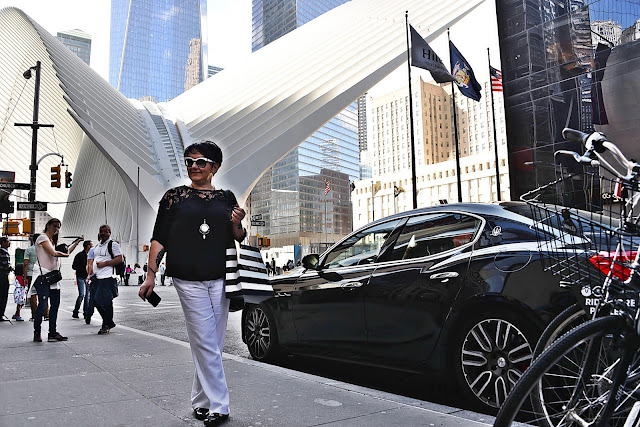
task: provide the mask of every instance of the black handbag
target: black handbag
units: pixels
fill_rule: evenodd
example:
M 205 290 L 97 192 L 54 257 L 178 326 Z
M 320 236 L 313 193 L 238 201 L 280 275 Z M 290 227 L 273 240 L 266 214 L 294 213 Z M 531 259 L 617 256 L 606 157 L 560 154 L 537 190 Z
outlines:
M 49 286 L 61 281 L 62 280 L 62 276 L 61 271 L 56 269 L 47 273 L 42 276 L 44 284 L 48 285 Z
M 45 274 L 43 274 L 41 266 L 37 257 L 38 264 L 40 271 L 40 276 L 42 279 L 42 285 L 46 285 L 47 288 L 52 285 L 56 284 L 62 280 L 62 275 L 60 269 L 53 270 Z

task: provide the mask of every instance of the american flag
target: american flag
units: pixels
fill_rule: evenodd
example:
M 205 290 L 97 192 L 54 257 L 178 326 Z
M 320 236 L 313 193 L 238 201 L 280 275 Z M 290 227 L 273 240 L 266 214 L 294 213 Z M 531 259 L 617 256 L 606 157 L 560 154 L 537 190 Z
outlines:
M 331 190 L 330 185 L 331 181 L 327 179 L 325 188 L 324 193 L 325 197 Z
M 502 75 L 501 71 L 490 66 L 491 81 L 492 87 L 492 91 L 498 92 L 502 92 L 503 90 L 502 79 Z

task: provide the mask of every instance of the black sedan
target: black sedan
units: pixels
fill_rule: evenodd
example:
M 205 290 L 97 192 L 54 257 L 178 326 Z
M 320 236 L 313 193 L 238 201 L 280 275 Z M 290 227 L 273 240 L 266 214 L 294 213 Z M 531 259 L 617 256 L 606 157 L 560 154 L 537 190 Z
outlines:
M 313 254 L 303 258 L 303 267 L 272 281 L 276 296 L 258 305 L 246 305 L 242 317 L 243 339 L 254 359 L 268 361 L 283 353 L 303 354 L 454 378 L 459 389 L 479 408 L 489 412 L 498 407 L 530 362 L 537 339 L 547 323 L 557 314 L 573 302 L 570 293 L 559 286 L 558 279 L 543 269 L 538 252 L 537 238 L 527 205 L 518 201 L 490 204 L 451 204 L 415 210 L 378 220 L 348 235 L 320 256 Z

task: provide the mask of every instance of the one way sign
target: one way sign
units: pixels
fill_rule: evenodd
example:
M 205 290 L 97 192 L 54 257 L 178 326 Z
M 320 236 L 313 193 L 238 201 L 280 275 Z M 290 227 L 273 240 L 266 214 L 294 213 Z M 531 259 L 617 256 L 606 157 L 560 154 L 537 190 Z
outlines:
M 47 209 L 47 202 L 42 202 L 37 201 L 33 202 L 17 202 L 17 210 L 20 211 L 46 211 Z

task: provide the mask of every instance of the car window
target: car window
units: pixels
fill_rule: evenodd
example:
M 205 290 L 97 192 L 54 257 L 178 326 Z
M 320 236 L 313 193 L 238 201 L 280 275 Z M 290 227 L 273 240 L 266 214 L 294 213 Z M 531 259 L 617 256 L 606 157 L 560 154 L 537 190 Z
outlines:
M 410 218 L 396 242 L 391 254 L 390 260 L 412 259 L 437 254 L 461 246 L 472 241 L 481 224 L 481 219 L 458 213 L 433 213 Z
M 345 240 L 337 247 L 332 250 L 327 256 L 324 263 L 325 268 L 333 268 L 350 266 L 355 265 L 369 264 L 375 262 L 384 243 L 387 238 L 400 222 L 400 220 L 392 220 L 361 231 L 351 236 Z

